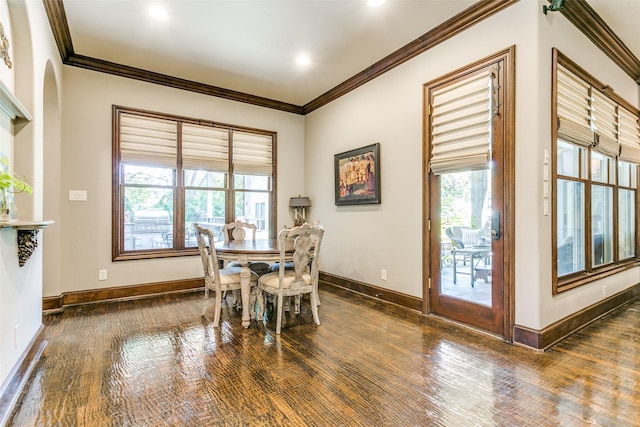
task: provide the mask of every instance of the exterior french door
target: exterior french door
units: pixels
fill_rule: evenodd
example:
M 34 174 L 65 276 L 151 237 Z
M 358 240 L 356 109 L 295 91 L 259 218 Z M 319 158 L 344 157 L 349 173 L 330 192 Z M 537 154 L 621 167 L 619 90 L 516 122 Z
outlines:
M 506 149 L 511 110 L 507 98 L 507 92 L 511 87 L 508 74 L 511 49 L 425 85 L 425 160 L 425 212 L 428 218 L 425 228 L 424 295 L 425 311 L 510 339 L 510 301 L 511 289 L 505 285 L 510 257 L 505 257 L 505 248 L 510 247 L 509 240 L 505 239 L 506 223 L 511 216 L 511 210 L 506 209 L 512 181 L 509 164 L 512 160 Z

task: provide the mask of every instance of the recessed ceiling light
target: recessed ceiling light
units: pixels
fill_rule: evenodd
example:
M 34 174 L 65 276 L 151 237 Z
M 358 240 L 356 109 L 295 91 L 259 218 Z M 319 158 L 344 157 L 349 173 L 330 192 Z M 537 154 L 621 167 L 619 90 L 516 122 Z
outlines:
M 149 7 L 149 12 L 152 17 L 160 21 L 168 19 L 168 14 L 165 8 L 162 7 L 157 5 L 153 5 Z
M 302 54 L 304 55 L 299 55 L 296 60 L 296 62 L 298 65 L 305 66 L 310 64 L 310 58 L 306 55 Z
M 372 7 L 377 7 L 383 4 L 385 0 L 368 0 L 368 5 Z

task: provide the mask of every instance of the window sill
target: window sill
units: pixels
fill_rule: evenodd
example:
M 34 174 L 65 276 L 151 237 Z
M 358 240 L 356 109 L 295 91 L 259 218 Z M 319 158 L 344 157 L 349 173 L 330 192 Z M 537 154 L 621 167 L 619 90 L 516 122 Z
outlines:
M 556 286 L 554 286 L 553 296 L 578 287 L 636 267 L 640 266 L 640 260 L 633 260 L 625 263 L 601 268 L 590 273 L 584 272 L 574 274 L 564 278 L 557 279 Z

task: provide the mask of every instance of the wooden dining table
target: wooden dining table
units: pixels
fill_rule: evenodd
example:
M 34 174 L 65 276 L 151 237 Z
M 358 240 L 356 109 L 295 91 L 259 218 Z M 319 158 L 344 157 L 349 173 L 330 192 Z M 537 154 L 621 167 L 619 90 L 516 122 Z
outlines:
M 280 252 L 278 239 L 246 239 L 244 240 L 232 240 L 228 242 L 218 242 L 215 246 L 218 259 L 226 261 L 236 261 L 241 264 L 242 268 L 240 273 L 241 283 L 242 315 L 242 323 L 243 327 L 248 328 L 251 320 L 250 311 L 251 275 L 252 273 L 248 265 L 252 262 L 264 262 L 271 263 L 280 261 Z M 286 249 L 285 261 L 291 261 L 293 256 L 293 245 L 289 242 Z

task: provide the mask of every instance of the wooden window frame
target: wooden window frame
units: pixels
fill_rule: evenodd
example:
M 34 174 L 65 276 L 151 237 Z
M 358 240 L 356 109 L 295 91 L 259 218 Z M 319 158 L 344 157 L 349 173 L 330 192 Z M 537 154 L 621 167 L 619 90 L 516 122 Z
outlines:
M 125 250 L 124 227 L 125 222 L 123 169 L 120 154 L 120 117 L 122 113 L 166 120 L 175 121 L 179 128 L 184 123 L 209 126 L 227 130 L 230 134 L 229 141 L 229 166 L 226 174 L 224 188 L 210 188 L 213 190 L 225 192 L 225 223 L 233 222 L 235 218 L 235 192 L 245 192 L 250 190 L 234 188 L 233 147 L 233 132 L 237 131 L 271 137 L 272 141 L 272 171 L 270 177 L 270 189 L 261 191 L 268 193 L 269 205 L 269 225 L 268 234 L 270 238 L 276 238 L 277 210 L 276 202 L 277 198 L 277 136 L 276 132 L 174 115 L 114 105 L 112 105 L 112 128 L 113 146 L 112 157 L 112 260 L 116 261 L 198 255 L 198 246 L 186 247 L 184 243 L 185 239 L 184 225 L 185 221 L 185 190 L 194 188 L 185 185 L 183 175 L 180 132 L 178 133 L 177 152 L 177 164 L 174 170 L 174 182 L 172 188 L 174 193 L 173 214 L 173 248 L 167 248 L 132 250 Z
M 637 226 L 635 230 L 635 257 L 619 260 L 618 241 L 618 189 L 629 189 L 619 185 L 618 175 L 618 156 L 614 157 L 613 168 L 616 177 L 613 183 L 604 183 L 592 180 L 590 163 L 592 147 L 585 148 L 585 155 L 587 159 L 587 173 L 586 177 L 573 178 L 557 174 L 558 113 L 557 102 L 557 74 L 558 64 L 563 66 L 616 103 L 638 117 L 640 111 L 613 92 L 609 86 L 600 82 L 564 55 L 554 47 L 553 52 L 552 105 L 552 142 L 551 146 L 552 158 L 551 165 L 552 177 L 552 293 L 555 295 L 640 265 L 640 256 L 638 252 L 640 236 Z M 583 182 L 585 186 L 584 205 L 585 211 L 584 233 L 585 269 L 558 278 L 557 189 L 558 179 Z M 601 266 L 593 267 L 592 253 L 591 210 L 591 190 L 593 185 L 612 187 L 613 191 L 613 262 L 605 264 Z M 637 225 L 639 216 L 638 201 L 639 190 L 637 185 L 635 189 L 635 202 L 634 220 Z M 636 180 L 638 180 L 638 172 L 640 168 L 636 168 Z

